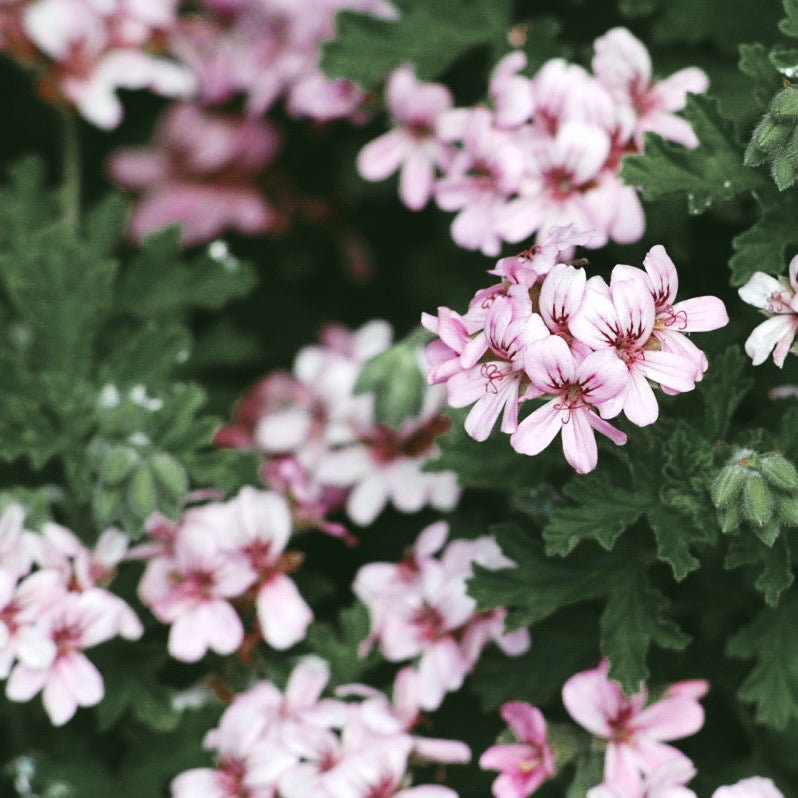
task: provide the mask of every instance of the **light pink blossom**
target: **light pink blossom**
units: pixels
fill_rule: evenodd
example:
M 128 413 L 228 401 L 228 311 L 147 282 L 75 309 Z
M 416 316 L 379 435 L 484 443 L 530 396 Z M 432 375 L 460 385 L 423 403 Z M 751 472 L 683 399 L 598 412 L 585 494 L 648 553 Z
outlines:
M 626 28 L 614 28 L 594 41 L 595 53 L 592 64 L 595 75 L 612 95 L 622 114 L 628 115 L 635 144 L 638 150 L 642 150 L 644 133 L 652 132 L 691 148 L 697 147 L 699 143 L 689 122 L 673 113 L 684 108 L 687 92 L 702 93 L 706 91 L 709 83 L 706 73 L 695 67 L 683 69 L 663 80 L 653 81 L 650 55 L 644 45 Z
M 720 787 L 713 794 L 712 798 L 784 798 L 783 794 L 776 786 L 771 779 L 760 777 L 751 777 L 742 780 L 733 785 Z
M 451 148 L 441 143 L 436 134 L 436 120 L 439 115 L 451 107 L 453 100 L 448 89 L 440 84 L 427 84 L 417 81 L 412 66 L 404 66 L 392 71 L 386 85 L 386 105 L 398 126 L 370 142 L 359 153 L 357 163 L 359 174 L 371 181 L 382 180 L 401 168 L 399 194 L 405 206 L 417 211 L 424 206 L 432 194 L 436 167 L 451 156 Z
M 781 368 L 792 347 L 798 327 L 798 255 L 789 262 L 788 277 L 775 278 L 762 272 L 756 272 L 738 292 L 742 300 L 760 309 L 769 317 L 766 321 L 757 326 L 745 342 L 745 350 L 755 366 L 763 363 L 772 352 L 774 363 Z
M 594 411 L 602 412 L 624 389 L 627 381 L 626 367 L 609 351 L 596 351 L 578 362 L 564 340 L 558 336 L 551 337 L 528 348 L 525 354 L 525 369 L 532 383 L 530 390 L 533 396 L 552 396 L 548 401 L 525 418 L 511 437 L 511 444 L 518 453 L 533 455 L 543 451 L 561 431 L 564 456 L 578 473 L 587 473 L 597 465 L 597 448 L 594 435 L 594 430 L 606 435 L 618 445 L 626 443 L 626 436 Z
M 544 717 L 538 709 L 522 702 L 508 702 L 501 707 L 501 715 L 510 727 L 517 739 L 516 743 L 497 744 L 484 751 L 479 760 L 480 768 L 490 770 L 498 770 L 502 774 L 493 782 L 492 791 L 495 798 L 525 798 L 535 792 L 542 783 L 555 773 L 554 755 L 547 742 L 547 731 Z
M 624 696 L 619 684 L 606 678 L 610 665 L 604 659 L 596 668 L 576 674 L 565 683 L 562 692 L 563 702 L 571 717 L 594 735 L 607 741 L 604 775 L 604 783 L 613 786 L 622 796 L 640 796 L 645 778 L 663 764 L 677 760 L 689 765 L 689 760 L 679 751 L 663 742 L 690 736 L 700 729 L 704 721 L 704 712 L 697 699 L 708 689 L 706 683 L 690 682 L 690 689 L 684 692 L 678 686 L 660 700 L 646 706 L 647 694 L 644 689 L 629 697 Z

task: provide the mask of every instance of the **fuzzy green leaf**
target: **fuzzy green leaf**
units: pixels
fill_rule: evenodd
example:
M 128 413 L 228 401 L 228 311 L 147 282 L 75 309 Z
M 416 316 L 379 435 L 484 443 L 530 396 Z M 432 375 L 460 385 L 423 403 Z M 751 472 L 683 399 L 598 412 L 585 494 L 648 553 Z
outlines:
M 748 44 L 741 44 L 739 50 L 740 56 L 739 69 L 753 81 L 752 94 L 759 110 L 764 111 L 773 96 L 783 85 L 779 75 L 770 60 L 768 48 L 760 42 Z
M 141 250 L 124 271 L 117 290 L 117 305 L 119 309 L 141 317 L 168 315 L 192 307 L 218 309 L 233 299 L 247 294 L 256 282 L 254 269 L 228 253 L 224 246 L 214 248 L 214 243 L 204 252 L 189 258 L 181 253 L 179 245 L 180 233 L 178 228 L 172 227 L 147 237 Z
M 750 623 L 738 630 L 728 641 L 727 652 L 730 656 L 742 659 L 756 659 L 755 665 L 740 687 L 739 696 L 743 701 L 755 704 L 757 721 L 777 729 L 785 729 L 790 721 L 798 718 L 798 629 L 794 620 L 798 614 L 798 594 L 794 591 L 786 596 L 777 607 L 765 609 Z
M 664 616 L 669 606 L 668 599 L 648 582 L 644 567 L 627 570 L 612 582 L 612 588 L 601 621 L 601 652 L 610 662 L 609 677 L 619 681 L 627 695 L 639 690 L 640 683 L 650 675 L 646 663 L 646 656 L 649 648 L 653 643 L 665 649 L 682 650 L 690 639 L 674 622 Z
M 582 540 L 596 540 L 604 549 L 611 550 L 625 529 L 635 523 L 648 506 L 650 499 L 645 493 L 617 487 L 611 484 L 605 475 L 593 474 L 570 481 L 563 489 L 564 493 L 577 501 L 579 506 L 564 507 L 554 510 L 549 523 L 543 531 L 547 555 L 567 556 Z
M 435 4 L 421 0 L 401 0 L 397 5 L 400 12 L 399 20 L 389 21 L 349 11 L 340 11 L 336 17 L 337 36 L 322 46 L 321 68 L 330 78 L 345 78 L 368 90 L 374 89 L 390 71 L 404 63 L 412 63 L 420 79 L 430 79 L 437 76 L 468 50 L 479 45 L 491 45 L 498 53 L 507 48 L 506 31 L 510 24 L 511 3 L 506 0 L 436 0 Z
M 702 213 L 717 203 L 730 200 L 742 193 L 751 191 L 765 184 L 765 178 L 757 171 L 743 166 L 743 148 L 737 141 L 733 123 L 721 115 L 716 99 L 701 95 L 689 95 L 683 114 L 691 124 L 700 142 L 700 147 L 691 150 L 652 134 L 646 135 L 645 154 L 628 156 L 623 159 L 621 176 L 626 184 L 639 187 L 645 200 L 654 200 L 676 194 L 686 194 L 689 213 Z
M 759 220 L 750 228 L 737 236 L 733 240 L 734 253 L 729 262 L 732 274 L 731 281 L 734 286 L 742 286 L 757 270 L 772 274 L 779 274 L 785 272 L 784 254 L 786 247 L 798 243 L 798 229 L 795 225 L 794 221 L 798 212 L 798 200 L 792 191 L 773 199 L 762 209 Z
M 357 656 L 358 647 L 368 637 L 370 630 L 370 623 L 368 611 L 364 605 L 359 602 L 340 611 L 338 615 L 337 623 L 332 624 L 315 621 L 309 628 L 306 641 L 314 653 L 328 662 L 331 671 L 330 686 L 337 686 L 354 682 L 365 672 L 380 661 L 380 657 L 374 647 L 366 657 Z
M 706 376 L 699 387 L 705 407 L 704 418 L 704 428 L 710 439 L 720 439 L 726 436 L 732 416 L 745 395 L 753 386 L 753 378 L 744 374 L 750 371 L 750 362 L 738 346 L 730 346 L 720 355 L 713 358 Z

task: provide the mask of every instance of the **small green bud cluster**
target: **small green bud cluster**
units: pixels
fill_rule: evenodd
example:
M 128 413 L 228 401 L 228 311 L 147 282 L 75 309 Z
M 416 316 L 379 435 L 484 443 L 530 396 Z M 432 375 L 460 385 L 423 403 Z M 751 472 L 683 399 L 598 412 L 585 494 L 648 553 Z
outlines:
M 788 189 L 798 178 L 798 88 L 789 85 L 774 96 L 768 110 L 755 129 L 746 151 L 744 161 L 747 166 L 769 165 L 773 179 L 780 190 Z
M 98 525 L 104 526 L 117 522 L 121 523 L 128 533 L 135 535 L 141 530 L 143 523 L 152 513 L 158 511 L 175 516 L 179 503 L 189 491 L 189 481 L 185 469 L 171 454 L 153 449 L 138 442 L 114 443 L 97 437 L 89 446 L 97 477 L 92 496 L 92 510 Z
M 782 525 L 798 527 L 798 471 L 784 456 L 777 452 L 761 454 L 749 449 L 743 449 L 738 451 L 717 475 L 710 487 L 711 500 L 717 509 L 721 529 L 725 534 L 737 533 L 743 523 L 751 527 L 757 536 L 768 546 L 772 546 L 780 533 Z

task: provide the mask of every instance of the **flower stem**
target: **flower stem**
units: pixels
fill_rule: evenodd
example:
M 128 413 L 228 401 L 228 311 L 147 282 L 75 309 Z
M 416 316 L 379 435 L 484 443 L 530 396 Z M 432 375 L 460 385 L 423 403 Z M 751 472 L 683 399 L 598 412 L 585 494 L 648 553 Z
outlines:
M 77 119 L 75 115 L 67 111 L 63 116 L 64 121 L 63 130 L 63 153 L 62 198 L 64 218 L 72 227 L 77 228 L 80 220 L 81 186 L 81 158 Z

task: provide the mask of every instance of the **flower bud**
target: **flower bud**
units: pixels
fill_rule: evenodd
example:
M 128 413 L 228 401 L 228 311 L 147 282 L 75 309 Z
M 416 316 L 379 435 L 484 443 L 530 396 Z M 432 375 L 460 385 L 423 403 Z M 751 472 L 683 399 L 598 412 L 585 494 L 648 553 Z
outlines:
M 105 526 L 117 520 L 119 516 L 120 509 L 124 503 L 124 489 L 117 487 L 109 487 L 105 485 L 98 485 L 95 490 L 92 499 L 92 509 L 95 520 L 99 526 Z
M 149 457 L 149 467 L 157 485 L 170 499 L 179 500 L 187 494 L 189 489 L 189 482 L 185 471 L 181 464 L 171 455 L 165 452 L 158 452 Z
M 792 126 L 779 121 L 767 115 L 758 126 L 755 131 L 753 140 L 758 148 L 767 152 L 783 147 L 786 143 L 792 131 Z
M 753 470 L 746 478 L 743 489 L 743 499 L 742 508 L 744 517 L 756 526 L 763 527 L 772 518 L 774 510 L 774 499 L 762 475 Z
M 128 446 L 116 445 L 109 445 L 102 459 L 100 477 L 103 482 L 110 485 L 117 485 L 125 479 L 131 472 L 138 459 L 136 452 Z
M 798 176 L 798 169 L 792 157 L 787 154 L 776 157 L 772 163 L 771 170 L 772 176 L 779 190 L 784 190 L 793 184 Z
M 761 464 L 761 472 L 767 483 L 771 486 L 779 490 L 787 492 L 794 492 L 798 491 L 798 471 L 787 459 L 780 455 L 773 455 L 762 458 Z
M 770 113 L 778 119 L 787 120 L 792 121 L 798 119 L 798 89 L 791 87 L 787 87 L 775 95 L 770 107 Z
M 737 498 L 743 487 L 748 470 L 737 462 L 724 467 L 717 475 L 710 488 L 711 499 L 716 507 L 720 509 L 725 508 Z
M 741 519 L 739 510 L 737 505 L 731 505 L 718 511 L 718 520 L 721 531 L 725 534 L 731 534 L 737 531 L 739 527 Z
M 769 547 L 772 547 L 775 541 L 779 536 L 781 529 L 780 525 L 776 519 L 773 519 L 762 527 L 754 527 L 754 531 L 758 538 Z
M 129 509 L 140 519 L 146 518 L 157 509 L 158 501 L 158 493 L 153 475 L 148 465 L 141 464 L 134 470 L 128 486 L 128 492 L 127 496 Z
M 782 496 L 777 496 L 776 503 L 778 517 L 786 524 L 790 526 L 798 527 L 798 496 Z

